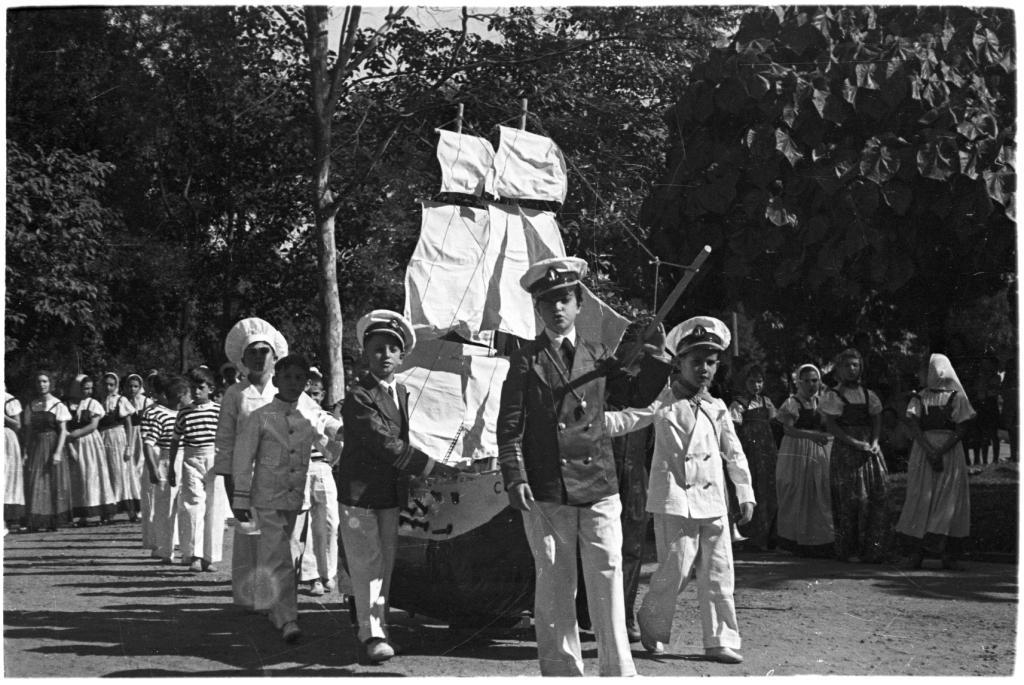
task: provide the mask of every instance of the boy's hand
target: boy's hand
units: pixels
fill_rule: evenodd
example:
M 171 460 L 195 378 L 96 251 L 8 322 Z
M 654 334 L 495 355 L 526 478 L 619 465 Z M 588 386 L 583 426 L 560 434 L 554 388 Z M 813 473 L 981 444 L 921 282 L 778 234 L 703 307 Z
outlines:
M 643 341 L 643 348 L 645 352 L 653 357 L 667 359 L 671 355 L 668 355 L 665 347 L 666 339 L 666 332 L 663 324 L 659 323 L 655 330 Z
M 530 503 L 535 502 L 530 486 L 524 481 L 515 484 L 508 489 L 508 497 L 510 505 L 514 508 L 521 511 L 530 511 Z
M 737 524 L 741 525 L 749 523 L 752 518 L 755 508 L 755 504 L 751 502 L 745 502 L 740 504 L 741 517 Z

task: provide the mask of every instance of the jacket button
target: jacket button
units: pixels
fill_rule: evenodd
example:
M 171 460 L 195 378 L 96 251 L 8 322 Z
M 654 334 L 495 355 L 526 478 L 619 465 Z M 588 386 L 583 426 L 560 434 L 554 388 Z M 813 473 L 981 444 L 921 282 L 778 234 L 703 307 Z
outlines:
M 583 459 L 583 463 L 586 464 L 590 464 L 592 460 L 592 458 L 591 457 L 587 457 Z
M 562 465 L 567 465 L 567 463 L 568 463 L 566 459 L 562 459 L 560 460 Z
M 566 424 L 564 422 L 560 422 L 557 426 L 558 430 L 563 430 L 566 428 Z
M 688 489 L 691 487 L 690 484 L 683 484 L 683 486 L 682 486 L 684 490 Z

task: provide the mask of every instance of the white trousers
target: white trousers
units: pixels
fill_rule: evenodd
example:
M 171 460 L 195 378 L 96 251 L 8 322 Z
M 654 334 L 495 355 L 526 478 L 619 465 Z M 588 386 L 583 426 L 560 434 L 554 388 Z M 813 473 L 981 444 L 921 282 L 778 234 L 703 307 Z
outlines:
M 222 554 L 224 527 L 228 509 L 227 497 L 222 482 L 213 471 L 214 447 L 210 445 L 199 447 L 185 446 L 178 502 L 178 524 L 180 547 L 183 561 L 188 561 L 193 557 L 200 557 L 210 563 L 220 562 Z
M 152 486 L 152 503 L 153 517 L 152 532 L 156 555 L 165 559 L 169 559 L 173 556 L 173 552 L 176 541 L 177 495 L 179 488 L 170 486 L 167 478 L 169 463 L 169 449 L 161 448 L 160 457 L 157 463 L 157 471 L 160 482 Z M 180 462 L 176 462 L 175 467 L 176 482 L 180 482 Z
M 307 474 L 304 513 L 308 518 L 308 527 L 305 544 L 301 557 L 300 582 L 307 582 L 319 579 L 324 581 L 336 579 L 338 568 L 338 558 L 339 514 L 337 488 L 329 465 L 325 461 L 311 460 Z M 296 535 L 301 528 L 301 524 L 296 523 Z
M 734 578 L 732 548 L 728 518 L 698 519 L 654 513 L 653 518 L 659 566 L 651 578 L 649 589 L 637 614 L 638 623 L 643 633 L 658 641 L 669 643 L 678 594 L 686 587 L 695 561 L 697 565 L 697 593 L 705 648 L 718 647 L 740 648 L 741 644 L 734 602 Z
M 257 566 L 253 585 L 255 611 L 266 611 L 272 624 L 280 630 L 285 623 L 298 620 L 297 595 L 297 585 L 295 569 L 295 558 L 292 551 L 291 539 L 298 511 L 257 508 L 256 512 L 260 533 L 257 537 Z
M 577 547 L 581 555 L 589 611 L 598 646 L 600 676 L 632 676 L 636 674 L 626 630 L 622 568 L 621 504 L 619 495 L 615 494 L 583 507 L 535 501 L 528 512 L 523 512 L 524 526 L 535 564 L 536 587 L 534 616 L 540 668 L 542 676 L 582 676 L 584 672 L 575 606 L 577 587 Z
M 144 468 L 140 485 L 140 514 L 142 546 L 147 549 L 155 550 L 156 546 L 155 537 L 153 528 L 154 524 L 154 511 L 153 504 L 154 486 L 149 479 L 149 470 Z
M 387 622 L 388 598 L 397 545 L 399 514 L 398 508 L 380 509 L 367 509 L 341 504 L 340 509 L 342 543 L 346 554 L 346 560 L 355 598 L 359 641 L 365 641 L 371 638 L 387 638 Z

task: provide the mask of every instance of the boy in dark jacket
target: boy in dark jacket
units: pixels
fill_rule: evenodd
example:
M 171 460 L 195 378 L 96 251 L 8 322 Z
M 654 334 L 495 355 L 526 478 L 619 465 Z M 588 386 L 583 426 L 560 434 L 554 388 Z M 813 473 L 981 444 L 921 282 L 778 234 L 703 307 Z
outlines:
M 405 354 L 416 343 L 413 328 L 403 316 L 387 310 L 374 310 L 360 319 L 357 325 L 357 336 L 368 372 L 348 389 L 342 408 L 342 417 L 345 428 L 345 444 L 337 469 L 341 537 L 355 598 L 359 638 L 364 644 L 366 660 L 374 663 L 385 661 L 395 654 L 388 640 L 386 617 L 390 582 L 397 542 L 402 479 L 407 476 L 428 476 L 450 477 L 460 474 L 456 468 L 440 463 L 409 443 L 409 426 L 406 388 L 395 380 L 395 372 Z

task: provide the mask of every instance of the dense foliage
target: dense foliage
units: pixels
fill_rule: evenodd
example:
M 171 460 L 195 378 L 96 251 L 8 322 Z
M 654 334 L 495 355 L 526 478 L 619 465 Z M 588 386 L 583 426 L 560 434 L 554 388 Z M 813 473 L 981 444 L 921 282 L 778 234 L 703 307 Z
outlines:
M 949 309 L 1010 286 L 1015 300 L 1015 74 L 1013 13 L 1005 9 L 854 7 L 761 9 L 746 15 L 731 42 L 693 70 L 686 90 L 668 116 L 670 131 L 667 170 L 644 212 L 663 254 L 689 255 L 705 243 L 713 245 L 717 288 L 704 291 L 708 307 L 734 302 L 782 331 L 789 344 L 772 346 L 792 364 L 842 344 L 856 328 L 870 329 L 884 341 L 902 343 L 913 333 L 942 350 Z M 1001 342 L 999 329 L 979 332 L 972 345 Z M 762 327 L 763 340 L 771 337 L 771 325 Z
M 944 327 L 978 297 L 1013 292 L 1014 64 L 1011 13 L 947 8 L 778 9 L 589 6 L 547 8 L 521 7 L 475 15 L 463 9 L 462 24 L 440 26 L 401 16 L 378 34 L 380 20 L 355 25 L 350 62 L 361 66 L 344 78 L 333 115 L 329 173 L 342 315 L 351 324 L 369 305 L 402 309 L 402 277 L 419 229 L 418 199 L 434 195 L 438 181 L 433 128 L 451 125 L 458 104 L 465 105 L 465 131 L 496 140 L 496 123 L 516 124 L 520 98 L 529 99 L 528 129 L 554 137 L 567 156 L 571 192 L 559 213 L 568 249 L 594 265 L 594 288 L 634 316 L 665 295 L 704 242 L 714 246 L 712 261 L 670 320 L 700 311 L 740 313 L 742 352 L 790 363 L 792 356 L 826 354 L 855 327 L 869 327 L 889 346 Z M 72 371 L 220 364 L 226 329 L 241 316 L 258 315 L 278 325 L 296 350 L 318 357 L 322 314 L 311 140 L 310 58 L 301 8 L 222 7 L 23 8 L 8 12 L 8 189 L 6 374 L 15 386 L 29 366 L 42 360 Z M 469 30 L 471 20 L 488 22 L 486 35 Z

